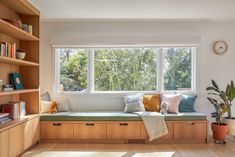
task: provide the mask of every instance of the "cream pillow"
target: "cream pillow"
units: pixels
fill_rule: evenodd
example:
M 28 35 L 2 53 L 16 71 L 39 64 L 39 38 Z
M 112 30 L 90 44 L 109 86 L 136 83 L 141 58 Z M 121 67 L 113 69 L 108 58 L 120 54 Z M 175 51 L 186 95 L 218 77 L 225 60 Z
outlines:
M 170 94 L 163 94 L 162 96 L 162 100 L 161 105 L 164 105 L 162 104 L 166 105 L 165 107 L 167 108 L 167 112 L 172 113 L 179 113 L 179 106 L 181 99 L 181 95 L 177 94 L 176 95 Z
M 49 113 L 52 103 L 51 101 L 40 101 L 41 111 L 41 113 Z
M 145 111 L 144 105 L 143 102 L 143 94 L 135 94 L 133 95 L 129 95 L 124 97 L 125 107 L 124 112 L 130 113 L 133 112 Z

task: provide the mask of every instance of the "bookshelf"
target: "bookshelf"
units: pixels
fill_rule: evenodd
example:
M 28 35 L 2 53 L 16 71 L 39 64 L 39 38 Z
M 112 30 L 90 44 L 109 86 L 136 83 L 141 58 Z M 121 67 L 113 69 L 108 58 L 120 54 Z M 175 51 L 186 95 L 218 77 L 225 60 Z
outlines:
M 0 32 L 15 38 L 20 40 L 33 41 L 38 41 L 40 40 L 36 37 L 32 35 L 31 35 L 23 30 L 5 21 L 1 19 L 0 20 Z
M 10 64 L 14 65 L 25 66 L 39 66 L 39 64 L 37 63 L 32 62 L 23 60 L 16 59 L 7 57 L 0 56 L 0 63 Z
M 27 116 L 1 124 L 0 125 L 0 135 L 3 136 L 7 135 L 2 142 L 0 137 L 0 144 L 2 143 L 15 141 L 14 137 L 15 138 L 22 139 L 16 141 L 15 145 L 23 146 L 16 149 L 9 144 L 7 149 L 4 149 L 4 153 L 8 156 L 17 156 L 27 149 L 32 145 L 39 141 L 39 114 L 40 108 L 39 104 L 40 99 L 39 80 L 39 59 L 40 27 L 40 12 L 27 0 L 0 0 L 0 42 L 15 43 L 17 48 L 26 52 L 26 56 L 24 60 L 17 59 L 3 56 L 0 55 L 0 80 L 2 80 L 4 84 L 10 84 L 9 74 L 15 72 L 20 73 L 22 77 L 24 89 L 20 90 L 6 91 L 0 91 L 0 105 L 7 103 L 10 101 L 24 101 L 26 104 L 26 108 Z M 21 29 L 3 20 L 3 18 L 6 19 L 16 20 L 20 19 L 22 23 L 32 25 L 33 29 L 33 33 L 32 35 Z M 0 152 L 3 151 L 0 147 Z M 25 140 L 28 143 L 24 143 Z M 3 141 L 6 139 L 8 141 Z

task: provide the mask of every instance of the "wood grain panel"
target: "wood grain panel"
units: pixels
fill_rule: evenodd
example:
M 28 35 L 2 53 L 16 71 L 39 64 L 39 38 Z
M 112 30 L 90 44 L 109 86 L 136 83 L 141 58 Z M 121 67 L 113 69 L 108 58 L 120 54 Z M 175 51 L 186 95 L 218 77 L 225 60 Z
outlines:
M 8 148 L 9 142 L 8 144 L 9 138 L 9 132 L 7 131 L 3 131 L 5 132 L 1 132 L 0 135 L 0 157 L 8 157 L 8 150 L 9 152 Z
M 207 123 L 203 122 L 195 122 L 192 121 L 188 122 L 174 123 L 174 139 L 177 140 L 190 140 L 194 139 L 195 140 L 206 139 L 207 137 Z
M 26 112 L 29 114 L 38 114 L 39 112 L 40 107 L 39 104 L 39 93 L 37 90 L 36 92 L 28 93 L 24 93 L 20 94 L 20 100 L 25 101 L 26 105 Z
M 47 123 L 41 124 L 41 139 L 44 140 L 73 140 L 74 136 L 74 126 L 73 124 L 69 124 L 57 122 L 53 122 L 55 123 Z
M 140 123 L 131 123 L 125 122 L 122 122 L 118 123 L 111 123 L 113 124 L 109 123 L 107 125 L 107 139 L 140 139 Z
M 88 123 L 78 124 L 74 124 L 74 138 L 77 139 L 106 139 L 107 128 L 105 127 L 108 125 L 104 124 L 96 123 L 92 123 L 86 122 Z
M 9 157 L 15 157 L 21 153 L 22 151 L 23 153 L 24 147 L 24 129 L 23 124 L 21 124 L 17 126 L 10 129 L 9 130 Z

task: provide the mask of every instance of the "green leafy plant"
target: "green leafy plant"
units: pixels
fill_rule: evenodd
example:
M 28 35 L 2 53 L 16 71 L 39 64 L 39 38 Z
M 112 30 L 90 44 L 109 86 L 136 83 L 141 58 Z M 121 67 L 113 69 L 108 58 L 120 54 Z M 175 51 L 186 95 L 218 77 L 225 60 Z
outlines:
M 224 111 L 228 112 L 228 118 L 231 119 L 232 119 L 232 113 L 231 109 L 232 103 L 235 97 L 235 90 L 234 83 L 232 80 L 229 84 L 228 83 L 226 88 L 225 91 L 220 89 L 216 82 L 213 80 L 211 80 L 212 86 L 207 87 L 206 90 L 209 91 L 208 95 L 214 95 L 218 97 L 222 100 L 222 105 L 223 103 L 226 107 L 225 108 L 226 110 Z M 219 104 L 218 103 L 217 101 L 215 102 L 214 100 L 216 99 L 210 98 L 208 96 L 208 100 L 214 105 L 215 103 Z
M 214 106 L 215 110 L 216 111 L 211 113 L 211 117 L 216 119 L 216 123 L 219 125 L 222 125 L 223 123 L 222 121 L 224 113 L 228 112 L 227 111 L 227 106 L 223 103 L 218 103 L 217 100 L 213 99 L 214 98 L 207 97 L 207 98 Z

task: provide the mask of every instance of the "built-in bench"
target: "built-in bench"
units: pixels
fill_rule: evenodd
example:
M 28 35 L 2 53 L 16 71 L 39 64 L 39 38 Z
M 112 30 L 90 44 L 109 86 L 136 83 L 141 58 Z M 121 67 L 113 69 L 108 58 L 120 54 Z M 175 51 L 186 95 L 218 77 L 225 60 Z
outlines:
M 80 141 L 104 141 L 109 142 L 119 140 L 127 142 L 133 140 L 139 140 L 147 142 L 148 138 L 143 122 L 140 116 L 136 114 L 132 113 L 116 112 L 61 112 L 54 114 L 41 114 L 40 118 L 41 124 L 41 137 L 42 141 L 73 141 L 71 142 Z M 190 113 L 168 114 L 164 115 L 168 128 L 168 134 L 154 141 L 155 142 L 207 142 L 207 119 L 206 115 L 199 113 L 193 112 L 195 113 Z

